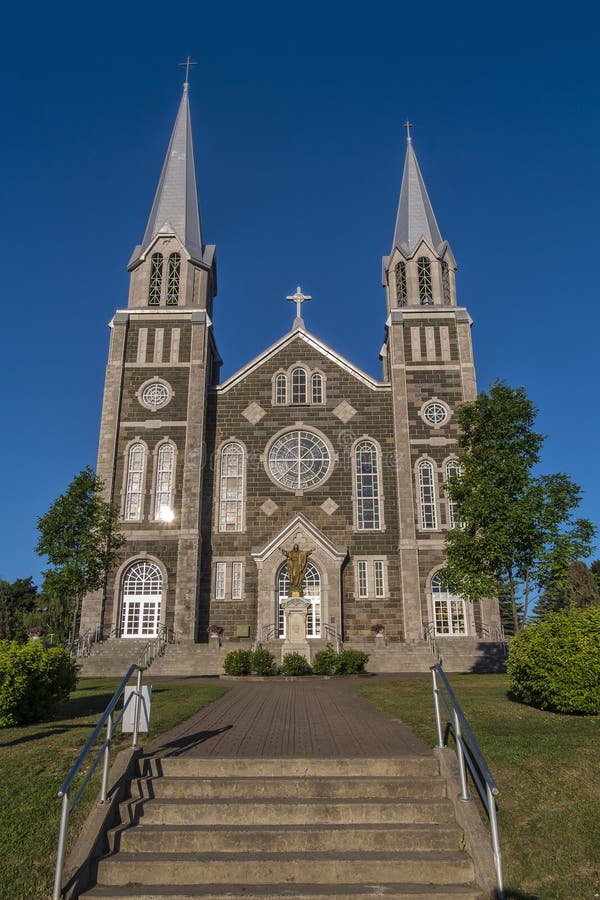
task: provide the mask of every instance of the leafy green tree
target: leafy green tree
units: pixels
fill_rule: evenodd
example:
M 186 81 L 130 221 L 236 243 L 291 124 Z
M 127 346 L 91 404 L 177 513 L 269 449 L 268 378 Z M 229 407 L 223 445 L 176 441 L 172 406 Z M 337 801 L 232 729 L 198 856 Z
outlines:
M 460 474 L 448 480 L 448 493 L 457 504 L 457 519 L 462 526 L 449 532 L 447 539 L 447 560 L 444 577 L 450 589 L 472 600 L 500 596 L 510 609 L 515 634 L 527 619 L 531 599 L 539 592 L 564 583 L 569 565 L 580 557 L 589 555 L 596 528 L 586 519 L 572 519 L 580 500 L 580 488 L 564 473 L 534 477 L 531 470 L 537 464 L 544 437 L 533 429 L 536 411 L 523 388 L 514 389 L 502 382 L 495 382 L 489 391 L 459 410 L 458 419 L 461 430 L 460 445 L 464 451 Z
M 84 595 L 102 587 L 109 572 L 114 566 L 124 537 L 117 531 L 117 509 L 102 498 L 103 485 L 89 466 L 76 475 L 64 494 L 56 499 L 46 514 L 38 519 L 39 540 L 36 549 L 38 554 L 47 556 L 52 568 L 45 572 L 43 589 L 54 604 L 54 616 L 59 606 L 60 630 L 64 631 L 70 618 L 73 638 L 76 632 L 77 622 Z
M 33 584 L 32 577 L 18 579 L 11 583 L 0 579 L 0 640 L 26 640 L 26 629 L 29 625 L 28 617 L 37 607 L 37 587 Z

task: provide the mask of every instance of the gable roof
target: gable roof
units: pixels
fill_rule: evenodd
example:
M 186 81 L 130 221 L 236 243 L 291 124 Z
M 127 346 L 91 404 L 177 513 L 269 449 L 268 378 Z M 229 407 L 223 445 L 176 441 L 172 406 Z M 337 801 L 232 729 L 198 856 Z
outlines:
M 390 389 L 390 384 L 378 381 L 357 367 L 309 332 L 302 326 L 298 325 L 290 331 L 222 383 L 216 387 L 217 393 L 225 393 L 258 369 L 272 358 L 280 351 L 291 344 L 296 339 L 303 341 L 313 350 L 319 352 L 372 390 L 377 391 Z

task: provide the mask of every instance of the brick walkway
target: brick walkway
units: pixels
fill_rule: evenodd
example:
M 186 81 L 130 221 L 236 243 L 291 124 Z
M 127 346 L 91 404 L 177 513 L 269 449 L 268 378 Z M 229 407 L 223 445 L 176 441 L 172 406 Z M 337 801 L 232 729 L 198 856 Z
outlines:
M 295 757 L 299 758 L 372 757 L 388 757 L 430 755 L 432 751 L 411 733 L 408 728 L 380 711 L 355 692 L 356 682 L 351 679 L 319 680 L 313 678 L 288 682 L 274 681 L 236 683 L 228 693 L 146 747 L 146 753 L 166 756 L 170 755 L 265 758 Z

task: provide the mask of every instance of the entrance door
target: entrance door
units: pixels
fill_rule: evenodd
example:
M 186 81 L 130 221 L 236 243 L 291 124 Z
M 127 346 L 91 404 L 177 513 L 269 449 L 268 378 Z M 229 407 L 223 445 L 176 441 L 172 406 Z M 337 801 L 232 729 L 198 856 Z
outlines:
M 307 618 L 306 638 L 319 638 L 321 634 L 321 618 L 320 575 L 316 567 L 312 563 L 308 563 L 303 583 L 303 599 L 310 603 Z M 289 599 L 290 584 L 286 566 L 284 565 L 279 573 L 278 580 L 278 638 L 285 639 L 285 618 L 282 603 Z
M 132 565 L 125 574 L 123 581 L 122 614 L 121 619 L 121 637 L 127 638 L 155 637 L 158 633 L 161 609 L 162 591 L 162 576 L 157 564 L 141 561 Z
M 432 591 L 434 612 L 435 630 L 436 634 L 442 636 L 463 635 L 467 634 L 465 602 L 463 598 L 450 593 L 444 583 L 440 575 L 436 574 L 432 579 Z

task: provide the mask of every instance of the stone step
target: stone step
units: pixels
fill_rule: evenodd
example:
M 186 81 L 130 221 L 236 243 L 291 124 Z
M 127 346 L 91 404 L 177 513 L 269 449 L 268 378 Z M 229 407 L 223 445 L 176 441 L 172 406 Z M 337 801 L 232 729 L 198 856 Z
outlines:
M 358 851 L 455 850 L 459 848 L 460 830 L 452 823 L 433 828 L 429 825 L 363 825 L 315 826 L 308 828 L 289 826 L 253 826 L 239 825 L 230 827 L 218 826 L 151 826 L 143 824 L 123 830 L 118 837 L 119 850 L 132 853 L 177 852 L 286 852 L 291 848 L 298 852 L 320 851 L 325 852 L 347 850 L 349 846 Z
M 377 776 L 383 777 L 434 776 L 439 775 L 439 765 L 434 756 L 430 754 L 425 756 L 366 758 L 289 758 L 281 759 L 255 758 L 149 757 L 140 761 L 139 775 L 159 775 L 203 778 L 220 777 L 254 777 L 279 776 L 283 773 L 290 778 L 332 776 L 347 778 Z
M 375 875 L 379 883 L 406 881 L 415 884 L 465 884 L 474 878 L 473 864 L 468 855 L 457 850 L 420 853 L 412 851 L 387 852 L 303 853 L 287 852 L 283 855 L 275 853 L 167 853 L 163 852 L 145 855 L 141 861 L 138 854 L 123 853 L 101 860 L 98 869 L 98 884 L 143 884 L 147 885 L 208 883 L 217 884 L 241 883 L 252 884 L 311 883 L 316 884 L 369 883 Z
M 99 885 L 87 892 L 86 898 L 101 900 L 191 900 L 196 897 L 200 900 L 276 900 L 330 900 L 342 898 L 346 900 L 370 900 L 384 896 L 388 900 L 483 900 L 485 895 L 473 885 L 448 884 L 444 885 L 420 885 L 396 883 L 379 884 L 376 879 L 371 879 L 370 883 L 362 885 L 342 883 L 335 885 L 318 885 L 302 883 L 286 884 L 252 884 L 202 885 L 192 884 L 173 887 L 155 885 L 148 889 L 141 885 L 117 885 L 111 886 Z
M 424 800 L 417 802 L 402 799 L 368 801 L 358 800 L 347 801 L 319 800 L 237 801 L 203 800 L 158 799 L 150 802 L 133 800 L 121 805 L 121 821 L 128 822 L 142 820 L 144 824 L 234 825 L 242 822 L 248 825 L 290 825 L 342 824 L 425 823 L 438 824 L 452 821 L 454 813 L 453 804 L 448 800 Z
M 446 782 L 440 777 L 358 777 L 351 779 L 344 777 L 257 777 L 235 778 L 230 777 L 201 779 L 195 776 L 185 777 L 161 777 L 135 779 L 132 785 L 132 797 L 139 798 L 175 799 L 240 800 L 277 800 L 283 797 L 291 799 L 352 799 L 356 797 L 363 799 L 433 799 L 446 797 Z

